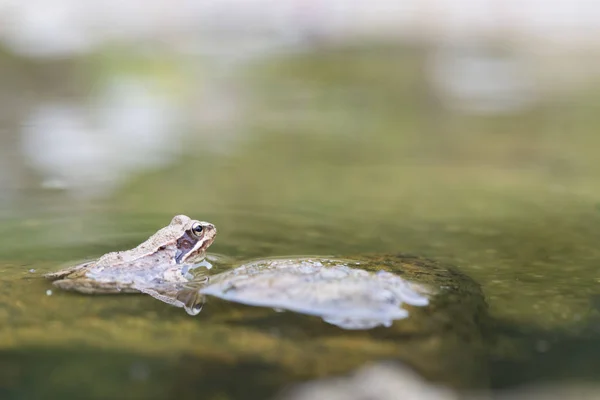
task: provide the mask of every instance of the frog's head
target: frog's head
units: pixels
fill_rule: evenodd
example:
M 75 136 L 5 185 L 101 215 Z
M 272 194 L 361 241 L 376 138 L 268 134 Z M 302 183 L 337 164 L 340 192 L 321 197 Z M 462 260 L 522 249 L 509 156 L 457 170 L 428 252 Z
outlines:
M 201 261 L 205 256 L 206 250 L 213 242 L 217 232 L 216 228 L 213 224 L 204 221 L 192 220 L 184 216 L 175 216 L 170 225 L 178 225 L 181 227 L 180 234 L 176 242 L 177 252 L 175 257 L 177 264 L 186 263 L 193 263 L 197 261 Z

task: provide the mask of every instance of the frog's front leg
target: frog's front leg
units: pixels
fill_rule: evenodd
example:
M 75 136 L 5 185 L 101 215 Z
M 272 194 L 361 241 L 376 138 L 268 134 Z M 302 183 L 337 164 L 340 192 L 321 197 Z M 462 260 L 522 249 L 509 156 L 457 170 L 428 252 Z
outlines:
M 206 258 L 199 263 L 193 264 L 194 265 L 190 266 L 190 269 L 194 269 L 200 267 L 204 267 L 208 269 L 210 269 L 213 267 L 213 263 L 212 265 Z
M 182 274 L 190 279 L 194 279 L 194 275 L 189 272 L 191 271 L 201 267 L 205 267 L 208 271 L 209 270 L 214 266 L 210 262 L 205 259 L 198 263 L 192 264 L 191 264 L 183 266 L 182 270 Z
M 163 279 L 167 282 L 182 283 L 189 281 L 186 265 L 182 268 L 179 264 L 166 269 L 163 273 Z
M 176 265 L 169 268 L 164 271 L 163 276 L 164 279 L 169 282 L 187 282 L 191 280 L 196 280 L 197 276 L 189 272 L 200 267 L 204 267 L 208 269 L 211 269 L 213 265 L 206 260 L 200 262 L 195 264 L 180 265 Z

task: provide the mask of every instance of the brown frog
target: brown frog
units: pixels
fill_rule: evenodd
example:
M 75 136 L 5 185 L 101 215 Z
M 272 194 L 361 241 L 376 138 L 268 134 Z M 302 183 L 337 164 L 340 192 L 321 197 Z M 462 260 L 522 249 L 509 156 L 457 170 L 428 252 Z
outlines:
M 108 293 L 145 293 L 166 303 L 185 308 L 188 313 L 195 315 L 200 311 L 202 300 L 197 290 L 199 284 L 204 282 L 205 278 L 197 278 L 189 272 L 200 266 L 210 267 L 210 263 L 205 260 L 206 250 L 214 241 L 217 231 L 214 225 L 208 222 L 193 220 L 184 215 L 176 215 L 169 225 L 159 230 L 144 242 L 131 250 L 107 253 L 98 259 L 83 263 L 51 273 L 44 276 L 55 281 L 53 283 L 56 287 L 66 290 L 89 294 Z

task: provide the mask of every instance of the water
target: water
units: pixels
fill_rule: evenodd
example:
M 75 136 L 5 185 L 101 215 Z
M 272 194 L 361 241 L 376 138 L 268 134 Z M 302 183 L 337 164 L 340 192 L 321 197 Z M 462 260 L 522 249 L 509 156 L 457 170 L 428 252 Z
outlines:
M 109 51 L 101 57 L 38 63 L 3 55 L 7 88 L 1 95 L 0 216 L 0 395 L 4 398 L 124 397 L 137 398 L 268 398 L 293 382 L 339 374 L 400 353 L 410 360 L 406 341 L 419 337 L 419 329 L 404 337 L 385 329 L 351 333 L 325 323 L 318 318 L 209 300 L 196 317 L 145 296 L 84 296 L 54 290 L 40 275 L 68 263 L 135 246 L 180 213 L 214 223 L 220 232 L 210 251 L 239 258 L 308 254 L 343 255 L 405 251 L 450 263 L 480 284 L 489 308 L 489 319 L 481 320 L 486 339 L 456 333 L 456 327 L 431 333 L 431 343 L 446 343 L 431 361 L 439 366 L 438 379 L 457 388 L 489 386 L 497 389 L 547 381 L 598 380 L 599 305 L 600 217 L 597 87 L 559 101 L 554 99 L 506 116 L 471 116 L 448 111 L 435 101 L 435 93 L 421 73 L 427 59 L 419 49 L 317 51 L 252 63 L 247 69 L 222 71 L 201 59 L 165 61 L 159 57 L 127 55 Z M 479 355 L 468 367 L 459 356 L 474 351 Z M 141 124 L 158 114 L 160 123 Z M 457 336 L 451 347 L 444 338 Z

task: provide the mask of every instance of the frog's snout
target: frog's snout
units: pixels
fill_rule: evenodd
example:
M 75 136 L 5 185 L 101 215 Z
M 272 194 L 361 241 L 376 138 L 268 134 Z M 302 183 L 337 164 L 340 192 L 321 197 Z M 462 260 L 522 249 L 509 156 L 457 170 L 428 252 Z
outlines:
M 205 231 L 213 236 L 215 236 L 217 232 L 216 226 L 213 224 L 207 222 L 203 224 Z

